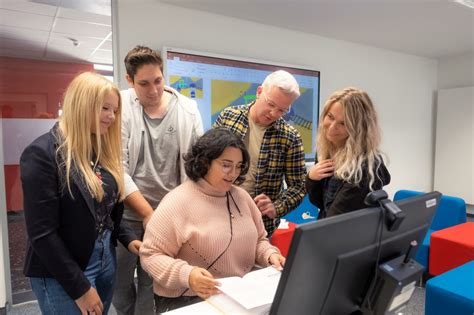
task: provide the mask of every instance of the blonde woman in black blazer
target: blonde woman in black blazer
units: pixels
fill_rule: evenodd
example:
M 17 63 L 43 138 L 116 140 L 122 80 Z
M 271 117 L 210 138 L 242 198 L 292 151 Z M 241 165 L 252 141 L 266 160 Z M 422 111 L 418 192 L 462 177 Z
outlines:
M 118 88 L 99 74 L 83 73 L 73 80 L 66 91 L 60 120 L 49 132 L 39 137 L 24 150 L 20 161 L 21 177 L 24 196 L 24 207 L 28 238 L 28 244 L 24 272 L 29 277 L 43 314 L 106 314 L 111 302 L 115 272 L 115 247 L 117 239 L 136 254 L 141 243 L 130 230 L 120 225 L 123 211 L 123 175 L 120 144 L 120 96 Z

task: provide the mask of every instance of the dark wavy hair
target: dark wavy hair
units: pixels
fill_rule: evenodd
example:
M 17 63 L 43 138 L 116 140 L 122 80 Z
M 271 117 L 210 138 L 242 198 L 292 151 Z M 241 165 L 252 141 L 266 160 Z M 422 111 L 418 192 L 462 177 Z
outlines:
M 224 128 L 209 129 L 203 136 L 201 136 L 184 157 L 186 174 L 191 180 L 196 181 L 204 177 L 207 173 L 213 160 L 217 159 L 227 147 L 233 147 L 241 150 L 243 159 L 242 165 L 242 169 L 240 174 L 234 183 L 238 185 L 244 182 L 246 173 L 248 172 L 250 156 L 242 140 L 232 132 Z

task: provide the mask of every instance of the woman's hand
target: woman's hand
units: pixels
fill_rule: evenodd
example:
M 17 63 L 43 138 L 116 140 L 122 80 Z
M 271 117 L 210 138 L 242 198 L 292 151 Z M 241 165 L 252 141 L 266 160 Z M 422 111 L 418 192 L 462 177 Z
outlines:
M 196 267 L 192 269 L 192 270 L 189 276 L 189 280 L 188 280 L 190 288 L 202 299 L 206 299 L 212 295 L 219 293 L 219 290 L 215 287 L 221 283 L 215 281 L 211 273 L 203 268 Z
M 313 166 L 312 167 L 308 173 L 308 177 L 312 180 L 318 180 L 318 181 L 324 178 L 332 176 L 334 173 L 334 164 L 332 160 L 330 159 L 325 159 L 327 160 L 322 160 L 317 163 Z
M 139 250 L 142 244 L 142 241 L 138 240 L 134 240 L 130 242 L 127 247 L 130 252 L 136 255 L 139 255 Z
M 268 262 L 274 267 L 278 270 L 282 270 L 284 266 L 286 259 L 285 257 L 278 253 L 272 253 L 269 257 Z
M 84 295 L 79 298 L 75 300 L 75 302 L 79 308 L 82 314 L 83 315 L 93 314 L 96 315 L 102 315 L 103 309 L 103 305 L 101 300 L 95 288 L 91 287 Z

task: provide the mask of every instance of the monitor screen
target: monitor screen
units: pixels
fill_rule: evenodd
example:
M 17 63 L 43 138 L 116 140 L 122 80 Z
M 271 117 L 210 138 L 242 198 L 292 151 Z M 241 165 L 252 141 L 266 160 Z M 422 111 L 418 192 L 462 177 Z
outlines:
M 373 207 L 348 213 L 299 226 L 295 231 L 286 262 L 271 309 L 270 314 L 350 314 L 358 311 L 374 275 L 379 239 L 382 214 L 381 208 Z M 412 198 L 402 200 L 396 203 L 406 216 L 397 231 L 389 231 L 384 223 L 383 228 L 380 257 L 380 264 L 405 254 L 411 241 L 415 240 L 421 244 L 437 207 L 441 195 L 437 191 Z
M 301 135 L 305 151 L 305 156 L 308 161 L 314 159 L 315 145 L 319 108 L 320 72 L 315 70 L 264 61 L 252 60 L 235 57 L 171 48 L 163 49 L 164 71 L 166 83 L 188 97 L 192 98 L 197 102 L 203 121 L 204 130 L 209 130 L 224 107 L 247 104 L 255 100 L 257 87 L 261 85 L 267 75 L 276 70 L 283 69 L 293 74 L 299 83 L 301 95 L 294 103 L 289 113 L 282 117 L 297 129 Z

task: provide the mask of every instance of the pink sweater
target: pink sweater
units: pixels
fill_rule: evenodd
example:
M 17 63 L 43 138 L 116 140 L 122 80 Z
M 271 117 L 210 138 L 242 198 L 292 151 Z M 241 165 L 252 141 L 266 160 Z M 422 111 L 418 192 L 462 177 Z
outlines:
M 231 238 L 230 223 L 225 194 L 216 191 L 202 178 L 199 182 L 187 181 L 168 193 L 159 204 L 147 226 L 144 237 L 143 244 L 140 249 L 140 256 L 142 267 L 154 278 L 154 292 L 160 296 L 169 297 L 178 297 L 189 287 L 188 280 L 191 270 L 197 266 L 205 269 L 225 250 Z M 229 200 L 232 216 L 232 240 L 228 249 L 209 270 L 215 278 L 234 276 L 242 276 L 247 273 L 257 264 L 261 266 L 269 266 L 268 259 L 272 253 L 279 252 L 277 248 L 270 245 L 267 238 L 260 212 L 249 194 L 241 188 L 234 186 L 230 191 L 242 214 L 240 214 L 230 197 Z M 197 295 L 190 288 L 184 295 Z

